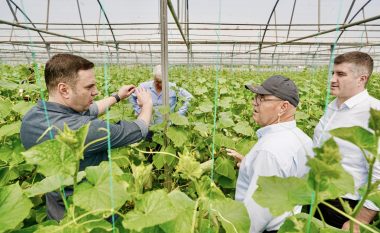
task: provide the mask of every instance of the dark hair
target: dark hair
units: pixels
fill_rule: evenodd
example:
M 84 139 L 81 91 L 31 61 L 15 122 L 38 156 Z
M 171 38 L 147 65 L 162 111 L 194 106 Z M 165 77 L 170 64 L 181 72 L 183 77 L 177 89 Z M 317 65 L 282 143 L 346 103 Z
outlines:
M 366 53 L 361 52 L 357 51 L 352 51 L 354 52 L 349 52 L 342 54 L 338 56 L 334 59 L 334 64 L 338 65 L 344 63 L 350 63 L 355 65 L 359 70 L 355 72 L 366 72 L 368 76 L 368 79 L 371 75 L 373 70 L 373 59 Z
M 94 63 L 93 63 L 82 57 L 70 54 L 56 54 L 47 61 L 45 68 L 45 80 L 48 91 L 54 90 L 60 82 L 66 83 L 70 85 L 70 86 L 74 86 L 76 82 L 78 71 L 83 70 L 88 70 L 94 68 Z

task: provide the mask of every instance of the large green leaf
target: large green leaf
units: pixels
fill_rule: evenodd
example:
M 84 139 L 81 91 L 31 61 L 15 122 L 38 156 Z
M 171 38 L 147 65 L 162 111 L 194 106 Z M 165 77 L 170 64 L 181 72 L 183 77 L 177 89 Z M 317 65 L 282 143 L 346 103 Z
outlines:
M 75 172 L 76 164 L 77 159 L 75 158 L 75 154 L 69 146 L 56 140 L 49 140 L 37 145 L 22 153 L 25 157 L 25 159 L 28 163 L 37 165 L 37 171 L 47 177 L 48 176 L 58 175 L 61 176 L 73 176 Z
M 220 133 L 216 133 L 215 138 L 215 143 L 219 148 L 222 147 L 231 148 L 235 148 L 235 143 L 231 138 L 231 137 L 224 136 L 224 135 Z
M 211 209 L 216 215 L 218 219 L 221 223 L 226 233 L 230 233 L 249 232 L 250 224 L 250 219 L 247 211 L 243 203 L 239 202 L 227 198 L 223 200 L 215 200 L 211 202 Z
M 378 136 L 376 137 L 380 137 L 380 110 L 376 110 L 371 108 L 370 111 L 369 128 L 370 128 L 376 132 L 374 133 Z
M 12 106 L 12 102 L 10 100 L 6 99 L 4 100 L 0 99 L 0 119 L 3 118 L 7 117 L 11 112 Z M 1 83 L 1 79 L 0 81 Z
M 192 200 L 185 194 L 177 190 L 174 190 L 168 195 L 170 199 L 173 206 L 176 207 L 177 215 L 177 217 L 173 220 L 168 222 L 161 225 L 159 226 L 166 232 L 175 232 L 188 233 L 192 232 L 191 230 L 194 211 L 198 210 L 194 210 L 195 206 L 195 202 Z
M 288 217 L 282 225 L 279 230 L 278 233 L 290 233 L 288 232 L 295 233 L 303 233 L 307 232 L 308 226 L 308 215 L 304 213 L 301 213 L 296 215 Z M 310 223 L 310 228 L 309 232 L 314 233 L 320 232 L 320 228 L 323 227 L 322 222 L 315 218 L 312 218 L 312 220 Z
M 211 125 L 204 123 L 199 122 L 195 122 L 194 124 L 194 128 L 193 129 L 198 132 L 199 132 L 202 137 L 208 137 L 211 133 L 211 131 L 212 125 Z
M 113 207 L 116 211 L 124 204 L 127 199 L 127 194 L 126 189 L 128 184 L 122 180 L 120 176 L 124 173 L 121 170 L 116 164 L 112 163 L 112 182 L 113 192 L 110 191 L 110 173 L 109 166 L 108 162 L 103 162 L 98 166 L 90 166 L 85 169 L 86 175 L 86 181 L 78 185 L 77 189 L 74 194 L 73 200 L 75 205 L 80 207 L 87 211 L 102 210 L 111 210 Z
M 57 190 L 62 186 L 66 186 L 73 185 L 74 182 L 73 177 L 65 177 L 67 178 L 58 175 L 54 175 L 46 178 L 39 182 L 33 184 L 33 186 L 25 190 L 24 192 L 30 197 L 47 193 L 53 191 Z M 78 177 L 77 180 L 78 182 L 82 180 L 85 176 L 85 173 L 86 172 L 82 171 L 78 173 Z
M 215 161 L 215 172 L 219 174 L 229 178 L 229 179 L 234 180 L 236 177 L 236 173 L 234 167 L 234 162 L 224 157 L 218 157 Z
M 245 135 L 246 136 L 251 136 L 253 134 L 253 130 L 252 128 L 247 121 L 240 121 L 242 122 L 238 122 L 233 128 L 236 133 Z
M 234 122 L 231 118 L 220 118 L 218 122 L 218 128 L 228 128 L 236 124 Z
M 181 147 L 187 140 L 187 135 L 185 130 L 177 128 L 171 127 L 169 129 L 168 127 L 167 134 L 168 138 L 173 142 L 176 147 Z
M 0 86 L 1 88 L 10 90 L 14 90 L 18 88 L 18 85 L 16 83 L 4 80 L 0 80 Z
M 177 214 L 176 207 L 173 206 L 170 199 L 165 191 L 161 190 L 155 190 L 157 191 L 148 192 L 142 195 L 135 203 L 135 208 L 131 211 L 126 214 L 124 219 L 122 223 L 125 228 L 132 230 L 140 231 L 145 228 L 150 227 L 168 222 L 176 218 Z
M 236 149 L 240 154 L 244 155 L 248 154 L 248 153 L 252 148 L 256 142 L 254 141 L 252 141 L 247 139 L 243 139 L 239 141 L 236 145 Z
M 204 113 L 208 113 L 213 111 L 213 107 L 214 107 L 213 103 L 209 102 L 202 102 L 198 107 L 199 110 Z
M 171 113 L 169 116 L 170 121 L 175 125 L 189 125 L 189 123 L 187 117 L 181 115 L 177 113 Z
M 22 116 L 24 116 L 34 105 L 34 104 L 30 102 L 21 101 L 19 102 L 13 106 L 12 110 L 18 113 Z
M 179 161 L 176 167 L 176 173 L 179 173 L 183 179 L 196 179 L 200 177 L 202 175 L 203 171 L 201 168 L 200 163 L 197 161 L 192 157 L 188 155 L 184 154 L 185 155 L 180 155 Z
M 0 139 L 4 137 L 8 137 L 18 133 L 20 132 L 21 122 L 22 121 L 18 121 L 7 125 L 2 126 L 0 129 Z
M 258 187 L 253 196 L 254 200 L 263 207 L 269 208 L 270 212 L 275 216 L 278 216 L 288 211 L 292 211 L 295 206 L 300 205 L 305 205 L 310 203 L 312 191 L 309 187 L 306 180 L 301 178 L 295 177 L 282 178 L 280 177 L 273 176 L 269 177 L 259 177 L 257 183 Z
M 367 130 L 359 126 L 352 126 L 354 127 L 338 128 L 330 131 L 330 134 L 334 136 L 350 142 L 358 146 L 358 147 L 368 151 L 375 155 L 376 154 L 377 154 L 376 142 L 376 138 L 374 134 Z
M 33 206 L 32 202 L 24 196 L 20 187 L 17 183 L 9 186 L 0 187 L 0 232 L 3 232 L 7 230 L 15 228 L 19 224 L 28 216 L 30 211 Z
M 202 176 L 201 179 L 200 179 L 195 182 L 196 190 L 197 194 L 200 199 L 206 200 L 206 205 L 208 202 L 208 200 L 213 200 L 220 199 L 224 200 L 225 199 L 225 195 L 223 193 L 208 176 Z M 209 206 L 205 206 L 205 209 L 208 210 Z
M 136 166 L 133 164 L 131 165 L 133 177 L 134 177 L 135 190 L 141 192 L 142 192 L 144 187 L 149 188 L 151 188 L 152 184 L 152 172 L 153 166 L 152 164 L 144 165 L 143 163 L 137 166 Z

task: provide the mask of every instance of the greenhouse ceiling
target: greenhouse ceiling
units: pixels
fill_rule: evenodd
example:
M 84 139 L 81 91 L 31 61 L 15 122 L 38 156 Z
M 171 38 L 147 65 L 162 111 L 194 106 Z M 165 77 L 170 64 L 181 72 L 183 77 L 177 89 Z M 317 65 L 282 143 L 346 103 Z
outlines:
M 328 65 L 331 54 L 337 54 L 354 50 L 368 52 L 375 60 L 376 70 L 380 70 L 380 0 L 264 0 L 170 0 L 168 6 L 168 50 L 169 64 L 196 64 L 211 65 L 220 62 L 226 65 L 252 65 L 311 66 Z M 12 64 L 29 63 L 34 60 L 44 63 L 53 53 L 68 52 L 84 56 L 97 63 L 108 62 L 122 64 L 158 64 L 161 58 L 160 5 L 158 0 L 102 0 L 1 0 L 0 5 L 0 62 Z

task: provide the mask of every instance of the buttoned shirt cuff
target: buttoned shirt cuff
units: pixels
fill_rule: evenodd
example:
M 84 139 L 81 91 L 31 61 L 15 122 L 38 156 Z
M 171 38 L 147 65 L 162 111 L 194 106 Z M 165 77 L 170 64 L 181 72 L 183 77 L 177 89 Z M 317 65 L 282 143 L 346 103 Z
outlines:
M 143 120 L 139 119 L 134 120 L 136 121 L 132 121 L 137 124 L 141 131 L 143 139 L 144 138 L 147 136 L 148 131 L 148 127 Z
M 375 205 L 372 201 L 368 200 L 366 200 L 364 204 L 364 208 L 365 207 L 368 209 L 379 212 L 380 211 L 379 207 Z

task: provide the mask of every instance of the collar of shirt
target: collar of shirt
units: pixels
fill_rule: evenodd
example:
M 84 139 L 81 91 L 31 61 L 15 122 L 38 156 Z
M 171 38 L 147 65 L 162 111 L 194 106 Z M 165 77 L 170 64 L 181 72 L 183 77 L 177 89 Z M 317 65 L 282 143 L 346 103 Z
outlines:
M 332 101 L 330 107 L 334 110 L 352 109 L 354 106 L 362 102 L 363 100 L 368 98 L 369 96 L 368 92 L 365 88 L 365 90 L 355 95 L 347 100 L 342 104 L 340 108 L 338 107 L 337 103 L 337 99 L 334 99 L 333 103 Z
M 269 125 L 259 129 L 256 133 L 259 139 L 265 135 L 271 133 L 278 132 L 291 129 L 296 128 L 296 121 L 294 120 L 292 121 L 291 121 L 280 123 Z
M 53 102 L 45 101 L 45 107 L 41 100 L 39 100 L 37 104 L 40 109 L 44 110 L 46 105 L 46 109 L 50 110 L 48 111 L 53 111 L 57 112 L 73 114 L 74 113 L 79 113 L 68 107 L 67 106 L 57 103 Z

